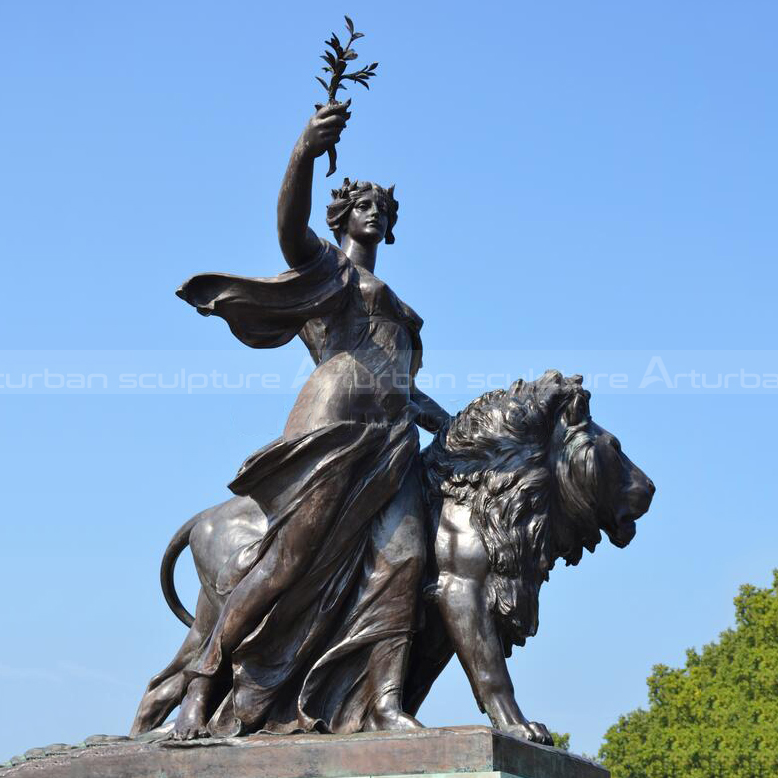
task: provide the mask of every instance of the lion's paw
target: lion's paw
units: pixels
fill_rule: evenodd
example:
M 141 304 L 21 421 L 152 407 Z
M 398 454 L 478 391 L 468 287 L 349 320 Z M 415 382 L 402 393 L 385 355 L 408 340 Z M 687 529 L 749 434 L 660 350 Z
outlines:
M 529 722 L 529 726 L 535 736 L 533 740 L 542 744 L 552 746 L 554 745 L 553 738 L 546 726 L 542 723 L 538 722 Z
M 539 743 L 545 745 L 553 745 L 553 739 L 549 731 L 544 724 L 537 722 L 528 722 L 514 724 L 505 728 L 505 731 L 526 740 Z

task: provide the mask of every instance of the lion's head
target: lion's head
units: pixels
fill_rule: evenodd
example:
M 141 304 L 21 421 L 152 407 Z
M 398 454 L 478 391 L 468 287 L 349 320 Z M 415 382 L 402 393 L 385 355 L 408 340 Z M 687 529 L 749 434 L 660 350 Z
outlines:
M 492 572 L 488 584 L 491 607 L 501 626 L 506 654 L 512 643 L 521 644 L 538 629 L 538 591 L 559 557 L 573 566 L 579 562 L 584 548 L 592 552 L 605 532 L 613 544 L 624 548 L 635 535 L 635 521 L 648 510 L 655 488 L 650 479 L 622 453 L 618 440 L 591 419 L 589 408 L 590 393 L 582 388 L 582 377 L 565 378 L 557 371 L 548 371 L 534 382 L 517 381 L 506 390 L 493 391 L 477 398 L 440 430 L 424 455 L 431 494 L 468 506 L 488 555 Z

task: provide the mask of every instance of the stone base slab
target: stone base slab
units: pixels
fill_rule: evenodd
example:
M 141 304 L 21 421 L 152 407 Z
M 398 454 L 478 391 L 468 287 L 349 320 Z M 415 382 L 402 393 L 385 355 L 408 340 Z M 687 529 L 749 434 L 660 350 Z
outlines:
M 255 735 L 239 738 L 215 739 L 181 742 L 165 739 L 165 733 L 151 733 L 141 739 L 93 738 L 79 747 L 56 747 L 52 749 L 33 749 L 0 773 L 3 778 L 200 778 L 436 778 L 609 778 L 609 772 L 600 765 L 556 748 L 538 745 L 483 726 L 431 728 L 410 732 L 380 732 L 349 735 Z

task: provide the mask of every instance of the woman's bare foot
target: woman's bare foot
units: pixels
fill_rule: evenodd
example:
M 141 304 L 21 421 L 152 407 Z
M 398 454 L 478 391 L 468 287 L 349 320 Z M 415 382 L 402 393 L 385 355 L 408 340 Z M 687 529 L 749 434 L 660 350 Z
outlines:
M 202 678 L 195 678 L 190 684 L 186 694 L 181 704 L 180 711 L 176 719 L 172 734 L 172 738 L 176 740 L 188 740 L 208 737 L 206 710 L 209 697 L 210 685 L 210 679 Z
M 364 731 L 411 730 L 423 728 L 422 724 L 416 719 L 402 710 L 399 693 L 389 693 L 381 698 L 368 715 L 363 727 Z

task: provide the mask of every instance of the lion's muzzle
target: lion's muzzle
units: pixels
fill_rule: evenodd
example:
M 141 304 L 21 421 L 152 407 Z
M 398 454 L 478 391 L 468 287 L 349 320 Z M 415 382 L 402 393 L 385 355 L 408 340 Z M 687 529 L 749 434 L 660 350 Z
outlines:
M 610 535 L 611 542 L 618 547 L 622 548 L 629 544 L 636 534 L 636 521 L 648 511 L 656 488 L 653 481 L 641 470 L 631 463 L 630 477 L 628 485 L 623 491 L 623 501 L 621 507 L 616 516 L 616 531 Z

